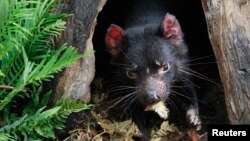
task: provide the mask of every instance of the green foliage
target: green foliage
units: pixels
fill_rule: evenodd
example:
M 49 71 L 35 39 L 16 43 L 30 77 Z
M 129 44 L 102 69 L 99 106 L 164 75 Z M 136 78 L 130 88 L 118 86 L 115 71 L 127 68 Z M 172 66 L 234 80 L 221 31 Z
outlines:
M 66 118 L 70 113 L 79 111 L 90 108 L 91 106 L 64 99 L 58 102 L 56 107 L 49 109 L 45 107 L 49 100 L 51 93 L 50 92 L 41 97 L 42 86 L 43 82 L 51 80 L 54 74 L 69 66 L 83 56 L 78 54 L 76 49 L 68 46 L 64 44 L 57 50 L 54 49 L 56 40 L 65 28 L 65 23 L 64 19 L 68 17 L 68 14 L 55 14 L 54 8 L 59 5 L 58 4 L 57 0 L 0 0 L 0 114 L 0 140 L 42 140 L 42 137 L 47 138 L 55 138 L 54 129 L 61 129 Z M 21 116 L 10 111 L 11 107 L 18 107 L 14 99 L 18 97 L 31 99 L 23 111 L 21 108 L 22 114 Z
M 51 138 L 55 138 L 54 132 L 54 128 L 58 129 L 62 129 L 64 126 L 65 119 L 70 113 L 74 112 L 78 112 L 82 110 L 89 109 L 90 107 L 91 106 L 81 103 L 77 103 L 76 101 L 72 100 L 65 99 L 60 101 L 57 105 L 61 105 L 44 111 L 45 107 L 43 107 L 37 110 L 23 116 L 17 120 L 12 123 L 7 125 L 0 129 L 0 140 L 5 138 L 17 140 L 37 140 L 42 138 L 40 137 Z M 21 137 L 20 139 L 20 134 L 22 135 Z

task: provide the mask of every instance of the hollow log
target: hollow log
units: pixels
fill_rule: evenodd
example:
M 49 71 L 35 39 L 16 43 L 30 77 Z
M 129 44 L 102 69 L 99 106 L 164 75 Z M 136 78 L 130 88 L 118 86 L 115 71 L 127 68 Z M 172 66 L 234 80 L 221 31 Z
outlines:
M 250 14 L 250 0 L 202 0 L 202 3 L 207 23 L 208 28 L 209 36 L 216 58 L 219 70 L 220 76 L 224 87 L 226 106 L 227 104 L 228 118 L 232 124 L 250 124 Z
M 93 50 L 92 38 L 97 21 L 96 19 L 98 14 L 101 10 L 106 2 L 106 0 L 61 0 L 60 2 L 64 5 L 61 7 L 59 7 L 58 12 L 63 12 L 68 13 L 73 15 L 68 19 L 66 27 L 67 27 L 60 40 L 59 43 L 66 43 L 75 47 L 76 47 L 81 54 L 86 53 L 85 57 L 79 60 L 74 64 L 70 67 L 65 70 L 59 75 L 55 81 L 53 102 L 55 102 L 59 97 L 64 96 L 75 99 L 84 101 L 84 102 L 88 103 L 90 99 L 90 83 L 92 82 L 95 72 L 95 58 Z
M 225 97 L 229 119 L 232 124 L 250 123 L 250 45 L 250 0 L 202 0 L 202 4 L 206 18 L 210 40 L 214 51 L 225 93 Z M 72 15 L 67 22 L 67 28 L 60 40 L 61 44 L 65 42 L 79 49 L 79 53 L 85 53 L 89 54 L 85 58 L 78 60 L 75 64 L 68 68 L 56 78 L 56 85 L 54 89 L 55 94 L 54 101 L 63 95 L 72 98 L 88 102 L 90 98 L 90 91 L 89 86 L 94 77 L 95 69 L 95 59 L 93 52 L 92 38 L 96 24 L 96 17 L 103 7 L 107 0 L 60 0 L 65 5 L 64 8 L 59 10 L 64 12 L 71 13 Z

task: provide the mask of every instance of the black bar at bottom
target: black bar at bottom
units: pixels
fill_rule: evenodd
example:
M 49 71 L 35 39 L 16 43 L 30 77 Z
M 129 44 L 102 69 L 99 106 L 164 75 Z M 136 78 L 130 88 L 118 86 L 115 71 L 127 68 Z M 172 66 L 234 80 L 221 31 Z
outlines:
M 208 141 L 221 140 L 225 138 L 226 139 L 232 138 L 233 140 L 240 139 L 237 141 L 250 141 L 250 125 L 209 125 L 207 126 L 208 136 Z

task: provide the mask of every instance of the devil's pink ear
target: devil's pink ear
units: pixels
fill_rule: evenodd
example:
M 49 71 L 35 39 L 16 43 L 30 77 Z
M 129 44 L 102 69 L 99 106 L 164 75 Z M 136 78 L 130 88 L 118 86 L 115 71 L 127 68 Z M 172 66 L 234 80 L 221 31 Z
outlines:
M 106 47 L 106 48 L 110 53 L 112 56 L 113 57 L 117 56 L 118 52 L 119 54 L 120 49 L 118 48 L 117 47 L 117 46 L 121 40 L 123 36 L 124 31 L 123 30 L 122 28 L 114 24 L 110 24 L 112 25 L 108 28 L 105 39 Z
M 170 41 L 170 43 L 176 46 L 178 46 L 182 44 L 183 40 L 183 33 L 182 33 L 180 25 L 178 21 L 175 16 L 171 15 L 172 14 L 167 13 L 162 21 L 162 24 L 163 36 L 166 40 Z

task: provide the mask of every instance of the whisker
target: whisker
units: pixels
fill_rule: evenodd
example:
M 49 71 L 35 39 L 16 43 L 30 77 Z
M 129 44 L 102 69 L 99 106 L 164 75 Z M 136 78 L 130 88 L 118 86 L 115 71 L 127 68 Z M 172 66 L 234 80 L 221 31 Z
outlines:
M 120 46 L 119 48 L 120 50 L 130 62 L 131 62 L 134 66 L 135 64 L 128 56 L 123 50 Z
M 216 82 L 209 78 L 204 75 L 201 74 L 195 71 L 190 69 L 186 70 L 182 69 L 183 70 L 179 70 L 182 72 L 188 74 L 192 76 L 194 76 L 203 80 L 205 80 L 214 84 L 218 86 L 218 84 Z
M 104 104 L 112 104 L 116 101 L 121 100 L 121 99 L 129 97 L 129 96 L 133 94 L 132 93 L 122 96 L 116 98 L 108 101 Z
M 125 64 L 114 62 L 109 62 L 113 65 L 117 65 L 124 66 L 131 68 L 133 66 L 129 64 Z
M 170 105 L 177 111 L 178 111 L 178 109 L 174 101 L 174 99 L 173 101 L 170 95 L 167 100 L 167 103 L 168 101 Z
M 196 84 L 190 79 L 188 79 L 184 78 L 184 79 L 192 84 L 194 85 L 192 86 L 194 86 L 199 89 L 201 89 L 199 88 L 201 87 Z
M 195 63 L 189 64 L 189 66 L 202 65 L 212 64 L 216 64 L 218 62 L 206 62 L 202 63 Z
M 192 81 L 192 80 L 185 77 L 185 75 L 180 75 L 180 76 L 179 80 L 180 79 L 183 81 L 188 81 L 193 84 L 196 88 L 201 88 L 196 84 Z M 178 80 L 174 81 L 173 80 L 173 84 L 175 82 L 178 82 Z M 171 88 L 173 86 L 172 84 Z
M 132 96 L 131 95 L 130 101 L 126 106 L 121 115 L 120 118 L 122 118 L 125 113 L 126 111 L 127 113 L 127 111 L 137 99 L 136 95 Z
M 132 95 L 132 96 L 124 101 L 121 107 L 125 107 L 126 106 L 126 102 L 127 103 L 137 95 Z
M 125 99 L 130 97 L 132 95 L 136 93 L 137 92 L 133 92 L 133 93 L 128 94 L 123 97 L 117 101 L 117 102 L 113 104 L 105 110 L 103 111 L 108 111 L 109 110 L 120 103 L 121 102 Z
M 203 100 L 198 99 L 198 102 L 202 103 L 203 104 L 204 104 L 210 108 L 211 108 L 211 106 Z
M 121 85 L 122 86 L 117 86 L 112 88 L 112 89 L 121 88 L 137 88 L 133 86 Z
M 208 77 L 200 73 L 198 73 L 198 72 L 191 69 L 189 69 L 187 70 L 194 74 L 198 75 L 204 78 L 204 80 L 206 80 L 213 83 L 214 84 L 219 85 L 217 83 Z
M 118 88 L 113 88 L 107 91 L 110 92 L 115 92 L 125 90 L 133 90 L 137 88 L 134 87 L 122 87 Z
M 189 60 L 190 62 L 204 59 L 212 57 L 214 57 L 214 55 L 209 55 L 207 56 L 202 57 L 198 58 L 196 58 L 192 57 L 195 59 L 189 58 Z
M 196 99 L 195 98 L 191 98 L 187 96 L 173 90 L 170 91 L 173 92 L 173 93 L 183 97 L 186 98 L 191 101 L 191 102 L 196 104 L 196 100 L 195 102 Z
M 184 86 L 170 86 L 170 88 L 174 88 L 177 89 L 175 88 L 180 89 L 184 91 L 185 91 Z
M 197 100 L 197 101 L 202 103 L 206 105 L 209 105 L 203 100 L 201 100 L 194 98 L 191 99 Z M 178 86 L 171 86 L 171 88 L 175 88 L 180 89 L 185 91 L 182 87 Z M 175 95 L 171 95 L 169 96 L 173 96 Z
M 135 90 L 127 89 L 129 90 L 117 91 L 113 94 L 122 94 L 126 95 L 126 94 L 131 92 Z

